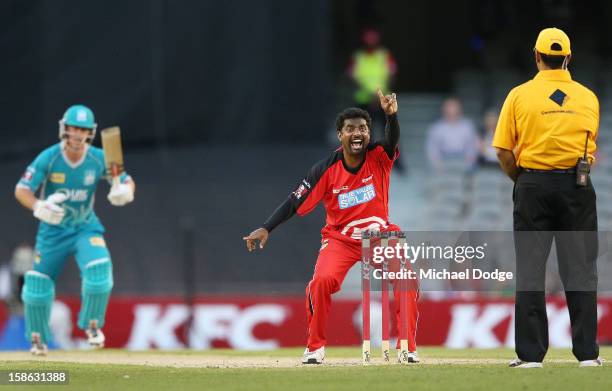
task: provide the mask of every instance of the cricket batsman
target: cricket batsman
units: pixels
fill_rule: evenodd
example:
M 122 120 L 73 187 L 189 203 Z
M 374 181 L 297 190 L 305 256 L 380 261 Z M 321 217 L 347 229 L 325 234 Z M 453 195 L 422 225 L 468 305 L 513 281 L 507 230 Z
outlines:
M 98 348 L 104 347 L 105 337 L 101 330 L 104 325 L 106 309 L 113 283 L 111 258 L 104 239 L 104 229 L 93 209 L 94 197 L 98 182 L 102 179 L 111 179 L 105 164 L 104 151 L 91 145 L 96 133 L 96 125 L 93 112 L 85 106 L 75 105 L 69 107 L 59 122 L 59 142 L 41 152 L 28 167 L 16 186 L 15 198 L 25 207 L 33 211 L 34 217 L 40 220 L 36 241 L 36 253 L 33 270 L 26 273 L 22 296 L 25 310 L 26 338 L 32 342 L 31 354 L 46 355 L 50 336 L 49 321 L 51 308 L 55 293 L 55 282 L 69 256 L 74 256 L 79 267 L 82 280 L 81 307 L 77 324 L 85 333 L 91 346 Z M 107 198 L 113 206 L 122 206 L 134 201 L 135 183 L 128 174 L 122 173 L 113 183 Z
M 400 131 L 397 116 L 398 105 L 395 94 L 385 96 L 379 89 L 378 96 L 381 106 L 387 117 L 384 140 L 370 144 L 371 117 L 365 110 L 350 107 L 339 114 L 336 121 L 337 136 L 341 146 L 328 157 L 314 165 L 289 196 L 260 227 L 243 238 L 249 251 L 255 250 L 257 243 L 263 250 L 273 229 L 296 214 L 303 216 L 309 213 L 322 201 L 326 211 L 326 224 L 322 231 L 322 242 L 312 279 L 306 287 L 306 308 L 308 324 L 308 343 L 301 363 L 308 364 L 321 364 L 325 358 L 326 326 L 331 304 L 331 295 L 339 290 L 348 270 L 361 259 L 361 232 L 365 230 L 400 231 L 399 227 L 390 223 L 388 215 L 388 193 L 391 170 L 399 154 L 398 146 Z M 416 304 L 419 289 L 408 292 L 408 310 L 409 362 L 418 362 L 415 337 L 418 314 Z M 395 301 L 399 302 L 399 291 L 394 283 Z M 396 316 L 399 324 L 399 306 L 396 304 Z

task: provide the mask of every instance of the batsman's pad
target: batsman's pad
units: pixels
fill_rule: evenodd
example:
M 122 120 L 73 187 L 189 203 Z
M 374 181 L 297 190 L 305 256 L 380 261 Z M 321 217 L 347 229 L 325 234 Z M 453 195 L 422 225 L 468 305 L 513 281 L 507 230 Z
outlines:
M 48 343 L 51 336 L 49 325 L 52 304 L 55 296 L 54 281 L 48 276 L 42 273 L 34 271 L 27 271 L 24 280 L 25 280 L 21 296 L 24 305 L 26 325 L 26 338 L 29 342 L 33 332 L 40 334 L 43 343 Z
M 82 287 L 82 300 L 78 323 L 79 327 L 84 330 L 88 328 L 90 321 L 95 320 L 100 329 L 104 326 L 105 315 L 110 294 L 113 287 L 112 264 L 109 258 L 98 259 L 87 264 L 83 272 Z

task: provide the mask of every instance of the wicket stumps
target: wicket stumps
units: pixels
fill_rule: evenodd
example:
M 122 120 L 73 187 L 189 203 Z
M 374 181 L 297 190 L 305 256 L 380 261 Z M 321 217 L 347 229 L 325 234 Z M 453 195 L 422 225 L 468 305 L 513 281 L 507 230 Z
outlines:
M 362 232 L 362 251 L 361 274 L 362 304 L 362 359 L 364 364 L 369 363 L 371 358 L 370 331 L 370 297 L 371 257 L 370 248 L 371 236 L 369 231 Z
M 363 335 L 362 352 L 362 358 L 364 365 L 371 362 L 370 308 L 372 270 L 375 266 L 372 261 L 372 245 L 380 239 L 380 247 L 386 248 L 395 238 L 401 246 L 406 240 L 404 232 L 393 232 L 363 231 L 362 238 L 361 285 L 362 289 L 362 331 Z M 391 319 L 389 311 L 389 282 L 386 274 L 389 270 L 389 260 L 385 257 L 380 266 L 382 271 L 381 290 L 382 319 L 381 323 L 382 335 L 382 360 L 386 363 L 390 362 L 390 333 Z M 408 303 L 407 290 L 408 286 L 407 281 L 401 279 L 396 281 L 398 293 L 400 310 L 399 330 L 400 348 L 397 361 L 401 364 L 408 364 L 408 352 L 407 307 Z M 406 259 L 400 258 L 399 263 L 400 272 L 404 272 L 406 268 Z

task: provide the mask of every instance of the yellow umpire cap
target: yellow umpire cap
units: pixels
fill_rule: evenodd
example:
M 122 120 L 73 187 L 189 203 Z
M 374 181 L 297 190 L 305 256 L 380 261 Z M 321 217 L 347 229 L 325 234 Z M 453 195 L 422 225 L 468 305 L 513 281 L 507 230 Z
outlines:
M 539 34 L 535 46 L 535 50 L 540 53 L 547 55 L 560 56 L 566 56 L 571 54 L 570 41 L 566 33 L 559 29 L 555 28 L 545 28 Z

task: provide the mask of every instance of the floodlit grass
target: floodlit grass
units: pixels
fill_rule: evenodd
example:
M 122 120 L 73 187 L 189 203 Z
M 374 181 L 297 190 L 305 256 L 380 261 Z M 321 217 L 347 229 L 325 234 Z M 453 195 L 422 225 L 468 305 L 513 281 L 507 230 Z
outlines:
M 441 348 L 421 348 L 419 351 L 424 361 L 451 359 L 477 359 L 474 364 L 424 364 L 409 366 L 390 365 L 316 366 L 281 368 L 176 368 L 135 365 L 63 363 L 53 361 L 53 353 L 44 361 L 4 361 L 0 354 L 0 370 L 69 370 L 71 383 L 67 386 L 56 386 L 52 389 L 125 390 L 191 389 L 256 390 L 352 390 L 392 388 L 418 390 L 539 390 L 612 389 L 612 365 L 596 368 L 578 368 L 569 349 L 557 349 L 549 351 L 544 369 L 511 369 L 497 361 L 511 359 L 514 354 L 510 349 L 495 349 L 491 350 L 469 349 L 454 350 Z M 173 354 L 208 357 L 248 357 L 255 360 L 260 357 L 264 360 L 271 357 L 299 359 L 303 349 L 283 349 L 261 352 L 249 352 L 220 349 L 211 351 L 129 352 L 118 350 L 103 350 L 104 354 L 122 356 L 129 355 L 146 357 Z M 330 348 L 326 357 L 358 359 L 361 354 L 359 348 Z M 601 357 L 612 357 L 612 348 L 602 348 Z M 19 389 L 49 389 L 44 386 L 27 386 Z M 99 352 L 88 352 L 94 356 Z M 487 360 L 497 362 L 490 365 Z

